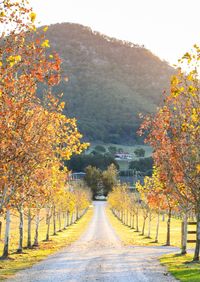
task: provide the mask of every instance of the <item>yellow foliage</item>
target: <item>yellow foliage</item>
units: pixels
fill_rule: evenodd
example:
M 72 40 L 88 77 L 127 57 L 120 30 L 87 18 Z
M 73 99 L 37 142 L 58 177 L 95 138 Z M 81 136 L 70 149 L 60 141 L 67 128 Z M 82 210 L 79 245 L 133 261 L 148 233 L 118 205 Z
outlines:
M 50 48 L 49 39 L 48 41 L 47 39 L 43 41 L 41 45 L 43 48 Z
M 19 55 L 15 55 L 17 56 L 9 56 L 7 59 L 7 63 L 8 61 L 11 67 L 15 65 L 16 64 L 21 61 L 21 56 Z
M 31 12 L 30 15 L 31 22 L 34 23 L 36 18 L 36 14 L 33 12 Z
M 43 28 L 43 30 L 45 33 L 48 29 L 48 26 L 47 26 Z

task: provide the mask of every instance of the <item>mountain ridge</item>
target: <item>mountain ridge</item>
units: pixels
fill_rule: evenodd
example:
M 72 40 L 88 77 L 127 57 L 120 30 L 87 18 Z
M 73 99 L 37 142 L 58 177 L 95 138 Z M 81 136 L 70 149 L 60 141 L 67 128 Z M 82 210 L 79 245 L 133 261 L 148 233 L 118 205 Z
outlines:
M 80 131 L 84 134 L 86 140 L 93 141 L 101 141 L 107 143 L 135 143 L 140 142 L 136 134 L 139 124 L 138 113 L 150 113 L 154 111 L 161 101 L 162 92 L 165 88 L 169 88 L 170 77 L 173 73 L 174 69 L 142 46 L 126 41 L 116 39 L 94 31 L 90 28 L 78 24 L 66 23 L 58 24 L 50 25 L 47 33 L 47 37 L 50 41 L 52 47 L 60 56 L 62 60 L 62 68 L 63 76 L 68 76 L 69 81 L 62 81 L 58 88 L 59 91 L 64 93 L 63 99 L 67 102 L 67 106 L 64 112 L 66 115 L 73 116 L 77 118 Z

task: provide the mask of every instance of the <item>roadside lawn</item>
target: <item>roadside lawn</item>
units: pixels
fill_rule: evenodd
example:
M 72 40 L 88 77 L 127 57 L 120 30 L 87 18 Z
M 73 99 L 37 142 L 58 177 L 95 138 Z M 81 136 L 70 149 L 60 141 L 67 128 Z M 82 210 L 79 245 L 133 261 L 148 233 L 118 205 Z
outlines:
M 11 250 L 10 254 L 8 259 L 4 260 L 0 260 L 0 281 L 1 281 L 13 275 L 18 271 L 27 268 L 40 261 L 47 257 L 47 256 L 56 252 L 62 248 L 68 246 L 79 238 L 86 229 L 92 217 L 93 213 L 93 209 L 94 208 L 90 207 L 84 216 L 80 219 L 77 222 L 61 232 L 58 232 L 56 236 L 51 236 L 50 241 L 46 242 L 41 240 L 39 243 L 39 248 L 29 249 L 24 249 L 24 251 L 21 255 Z M 41 237 L 45 238 L 45 228 L 41 228 Z M 13 241 L 16 242 L 16 240 Z
M 170 273 L 176 278 L 184 282 L 199 282 L 200 280 L 200 263 L 196 263 L 192 262 L 192 255 L 186 255 L 182 256 L 178 254 L 169 254 L 171 255 L 166 255 L 161 257 L 160 260 L 161 264 L 165 265 Z
M 166 220 L 160 224 L 160 233 L 158 243 L 154 243 L 155 227 L 153 221 L 152 224 L 153 228 L 152 229 L 152 238 L 148 238 L 146 237 L 148 225 L 148 221 L 145 230 L 145 234 L 143 237 L 140 232 L 135 232 L 135 230 L 128 227 L 122 224 L 113 214 L 108 207 L 106 211 L 110 222 L 114 228 L 117 234 L 122 241 L 125 245 L 156 246 L 165 244 L 167 227 L 166 226 Z M 161 264 L 165 265 L 170 273 L 176 278 L 184 282 L 200 282 L 200 263 L 196 263 L 192 262 L 192 258 L 193 258 L 192 254 L 185 255 L 183 256 L 179 254 L 172 254 L 168 255 L 163 255 L 160 259 Z M 171 245 L 173 246 L 180 247 L 181 237 L 181 221 L 177 219 L 173 218 L 171 225 Z M 141 232 L 142 221 L 142 217 L 140 214 L 139 219 L 139 227 Z M 188 248 L 194 248 L 194 244 L 188 244 Z
M 158 243 L 155 243 L 156 225 L 156 216 L 153 216 L 152 222 L 151 225 L 152 226 L 151 231 L 151 238 L 147 238 L 148 228 L 148 220 L 146 220 L 146 222 L 144 236 L 141 233 L 143 221 L 142 213 L 140 210 L 139 217 L 139 228 L 140 232 L 136 232 L 135 229 L 131 229 L 131 228 L 126 226 L 119 221 L 113 214 L 109 208 L 107 208 L 107 213 L 109 220 L 120 238 L 125 245 L 154 246 L 166 245 L 167 220 L 167 216 L 163 222 L 161 216 L 160 220 L 160 226 L 159 230 Z M 180 219 L 172 218 L 171 221 L 171 245 L 173 246 L 180 247 L 181 239 L 181 221 Z M 194 244 L 188 244 L 189 249 L 190 248 L 194 248 Z

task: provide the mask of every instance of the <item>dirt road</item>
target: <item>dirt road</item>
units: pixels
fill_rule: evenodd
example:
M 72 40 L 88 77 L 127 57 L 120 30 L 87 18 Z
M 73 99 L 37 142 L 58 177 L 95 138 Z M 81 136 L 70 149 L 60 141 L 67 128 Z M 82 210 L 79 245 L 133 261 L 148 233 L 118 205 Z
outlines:
M 87 230 L 80 240 L 58 253 L 50 256 L 45 260 L 35 265 L 31 268 L 20 272 L 13 278 L 6 281 L 19 282 L 62 282 L 66 281 L 73 282 L 93 281 L 118 282 L 126 282 L 130 281 L 134 282 L 151 281 L 153 282 L 160 281 L 164 282 L 169 281 L 177 281 L 166 273 L 165 268 L 159 265 L 157 258 L 163 254 L 173 251 L 175 251 L 175 249 L 164 247 L 124 247 L 116 235 L 113 229 L 109 223 L 105 213 L 105 202 L 95 202 L 94 216 Z

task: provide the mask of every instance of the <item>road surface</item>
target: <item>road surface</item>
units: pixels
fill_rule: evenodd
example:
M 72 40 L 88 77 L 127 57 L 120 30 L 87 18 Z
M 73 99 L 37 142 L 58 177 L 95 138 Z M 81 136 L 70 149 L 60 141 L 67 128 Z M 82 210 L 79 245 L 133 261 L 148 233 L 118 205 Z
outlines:
M 105 211 L 105 207 L 106 203 L 102 202 L 94 202 L 94 215 L 92 220 L 85 233 L 79 240 L 70 246 L 55 254 L 50 256 L 46 259 L 30 268 L 17 273 L 15 277 L 6 281 L 13 282 L 65 282 L 63 281 L 72 282 L 100 281 L 111 282 L 150 282 L 163 281 L 161 282 L 177 281 L 169 275 L 164 267 L 159 264 L 157 258 L 163 254 L 174 251 L 176 249 L 165 247 L 127 247 L 123 246 L 114 231 L 107 218 Z

